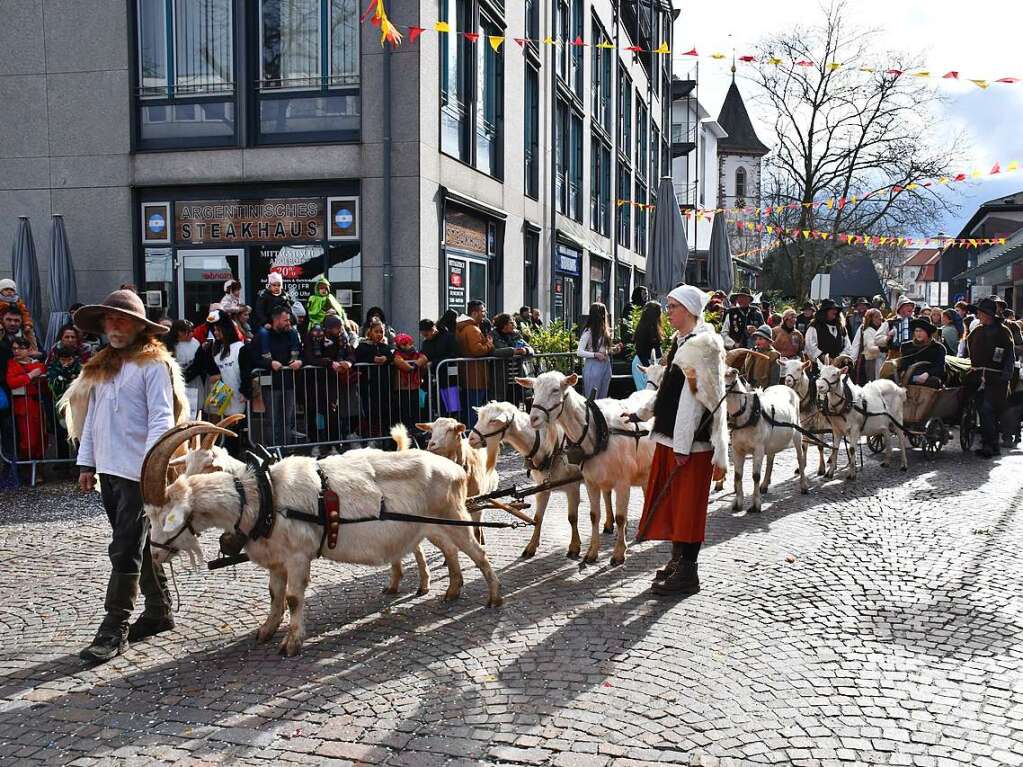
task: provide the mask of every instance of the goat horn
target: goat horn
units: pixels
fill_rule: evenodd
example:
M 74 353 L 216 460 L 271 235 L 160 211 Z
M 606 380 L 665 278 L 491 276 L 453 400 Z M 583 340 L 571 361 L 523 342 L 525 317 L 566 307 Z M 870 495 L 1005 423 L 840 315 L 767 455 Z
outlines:
M 222 429 L 229 429 L 241 421 L 245 419 L 245 414 L 238 413 L 228 416 L 217 423 L 216 427 Z M 207 434 L 202 440 L 200 447 L 205 450 L 210 450 L 216 442 L 219 434 Z
M 212 433 L 228 436 L 237 436 L 232 432 L 205 422 L 190 422 L 173 427 L 160 438 L 147 453 L 143 463 L 141 478 L 141 490 L 144 503 L 162 507 L 166 502 L 167 472 L 170 461 L 179 447 L 194 437 Z

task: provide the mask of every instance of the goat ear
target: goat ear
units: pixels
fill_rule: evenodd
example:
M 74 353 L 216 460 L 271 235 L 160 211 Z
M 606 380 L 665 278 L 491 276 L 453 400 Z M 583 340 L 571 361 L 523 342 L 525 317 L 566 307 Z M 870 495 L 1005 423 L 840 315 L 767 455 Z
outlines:
M 471 408 L 474 412 L 478 414 L 480 411 L 480 407 L 476 406 L 472 406 L 472 408 Z
M 454 433 L 459 434 L 464 433 L 467 427 L 461 423 L 457 423 L 454 428 Z
M 843 375 L 847 375 L 849 370 L 849 366 L 845 366 L 840 369 L 840 373 Z
M 187 460 L 186 456 L 180 456 L 171 460 L 168 464 L 168 466 L 178 466 L 184 464 Z
M 425 432 L 431 432 L 433 428 L 433 423 L 416 423 L 415 426 L 417 430 Z
M 561 384 L 561 388 L 564 390 L 571 387 L 575 386 L 579 379 L 578 375 L 575 372 L 565 377 Z
M 535 378 L 527 377 L 518 377 L 514 380 L 520 387 L 528 389 L 533 389 L 535 384 Z
M 807 370 L 807 371 L 811 369 L 813 363 L 811 359 L 806 359 L 802 365 L 803 370 Z
M 163 528 L 163 532 L 168 533 L 173 533 L 180 529 L 185 524 L 185 517 L 179 508 L 173 508 L 168 514 L 164 522 Z

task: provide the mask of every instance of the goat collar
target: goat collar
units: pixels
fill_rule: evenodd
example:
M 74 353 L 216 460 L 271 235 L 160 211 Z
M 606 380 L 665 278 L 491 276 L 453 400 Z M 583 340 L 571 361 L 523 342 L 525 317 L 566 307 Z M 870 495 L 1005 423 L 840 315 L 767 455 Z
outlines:
M 729 426 L 734 430 L 739 430 L 755 426 L 759 422 L 762 412 L 762 405 L 758 394 L 755 390 L 754 392 L 735 392 L 743 397 L 743 404 L 741 408 L 737 413 L 728 415 Z M 748 410 L 748 415 L 745 422 L 740 424 L 738 421 Z
M 491 437 L 497 436 L 499 440 L 502 440 L 514 421 L 514 416 L 511 421 L 510 421 L 501 428 L 484 434 L 477 429 L 475 425 L 470 429 L 470 433 L 476 434 L 482 444 L 483 447 L 488 447 L 488 443 L 487 440 Z
M 841 405 L 836 409 L 832 408 L 830 403 L 829 398 L 836 386 L 835 382 L 827 382 L 827 391 L 821 396 L 818 406 L 820 410 L 825 416 L 834 417 L 843 417 L 847 415 L 853 407 L 856 402 L 849 383 L 848 375 L 842 375 L 840 379 L 841 392 L 834 393 Z

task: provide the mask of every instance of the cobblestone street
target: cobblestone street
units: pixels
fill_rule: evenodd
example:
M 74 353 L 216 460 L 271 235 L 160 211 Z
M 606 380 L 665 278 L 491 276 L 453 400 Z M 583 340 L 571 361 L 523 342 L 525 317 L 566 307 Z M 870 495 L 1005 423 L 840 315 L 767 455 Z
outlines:
M 780 458 L 764 514 L 732 512 L 730 492 L 715 496 L 701 563 L 702 592 L 683 600 L 656 599 L 648 590 L 653 571 L 666 560 L 666 543 L 632 546 L 625 566 L 609 569 L 610 538 L 605 536 L 598 564 L 586 568 L 564 557 L 569 535 L 562 497 L 553 501 L 535 559 L 520 559 L 529 531 L 488 531 L 488 550 L 507 597 L 502 609 L 486 610 L 482 578 L 463 557 L 467 585 L 457 603 L 441 602 L 447 576 L 439 553 L 427 546 L 434 583 L 429 596 L 414 596 L 414 569 L 406 571 L 403 595 L 386 597 L 386 571 L 315 562 L 308 604 L 309 635 L 303 655 L 287 660 L 252 637 L 268 607 L 266 573 L 250 565 L 211 573 L 176 567 L 180 604 L 175 631 L 140 644 L 105 666 L 88 669 L 76 658 L 100 619 L 109 529 L 97 497 L 82 499 L 67 484 L 5 494 L 0 506 L 0 762 L 14 764 L 274 763 L 418 765 L 506 764 L 633 767 L 643 764 L 868 764 L 989 766 L 1023 764 L 1023 533 L 1023 454 L 983 463 L 951 445 L 932 463 L 914 450 L 907 476 L 869 456 L 857 482 L 811 480 L 811 494 L 799 496 L 790 458 Z M 639 519 L 641 492 L 632 499 L 631 526 Z M 510 459 L 503 479 L 523 481 Z M 206 533 L 209 556 L 217 536 Z

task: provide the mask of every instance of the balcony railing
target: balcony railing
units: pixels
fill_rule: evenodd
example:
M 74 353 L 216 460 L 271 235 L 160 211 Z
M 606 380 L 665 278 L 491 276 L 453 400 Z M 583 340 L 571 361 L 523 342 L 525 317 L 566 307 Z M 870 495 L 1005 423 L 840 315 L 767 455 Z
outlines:
M 673 123 L 671 127 L 672 144 L 678 144 L 689 143 L 696 144 L 697 128 L 697 123 Z
M 678 202 L 680 206 L 685 206 L 696 207 L 698 203 L 698 182 L 679 182 L 675 181 L 673 185 Z

